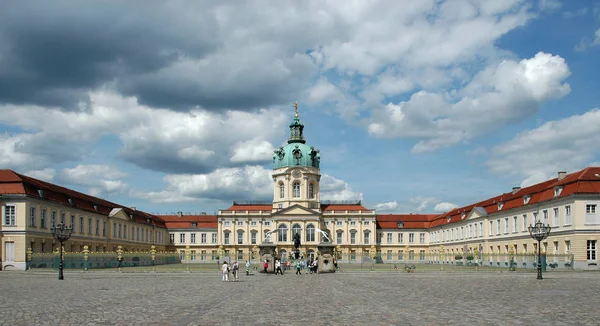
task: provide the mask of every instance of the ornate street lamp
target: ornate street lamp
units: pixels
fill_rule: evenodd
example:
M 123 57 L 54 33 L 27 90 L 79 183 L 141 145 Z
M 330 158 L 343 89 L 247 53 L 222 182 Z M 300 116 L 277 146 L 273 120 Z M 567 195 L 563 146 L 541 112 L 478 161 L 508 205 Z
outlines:
M 540 280 L 542 279 L 541 253 L 541 241 L 545 239 L 549 236 L 551 229 L 550 225 L 544 225 L 539 219 L 534 225 L 530 225 L 528 228 L 530 235 L 533 239 L 537 240 L 538 244 L 537 249 L 538 249 L 537 268 L 537 279 Z
M 72 232 L 72 226 L 67 226 L 63 223 L 59 223 L 58 225 L 51 227 L 51 231 L 53 236 L 60 244 L 60 252 L 59 273 L 58 280 L 64 280 L 63 269 L 63 243 L 68 240 L 71 236 Z

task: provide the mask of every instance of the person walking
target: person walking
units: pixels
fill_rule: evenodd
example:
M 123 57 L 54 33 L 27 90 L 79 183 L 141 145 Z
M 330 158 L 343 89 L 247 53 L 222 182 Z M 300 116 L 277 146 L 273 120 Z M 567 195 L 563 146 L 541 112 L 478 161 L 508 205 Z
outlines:
M 265 258 L 263 265 L 265 275 L 267 275 L 268 271 L 268 262 Z
M 234 261 L 232 269 L 233 275 L 233 280 L 234 282 L 238 282 L 239 280 L 239 266 L 237 261 Z
M 283 274 L 283 272 L 281 268 L 281 262 L 280 260 L 276 260 L 275 265 L 276 269 L 275 271 L 275 275 L 278 275 L 276 274 L 281 273 L 282 276 Z
M 296 275 L 301 275 L 301 263 L 302 262 L 298 261 L 296 263 Z
M 222 266 L 222 281 L 224 282 L 228 282 L 229 280 L 229 267 L 227 261 L 224 261 L 223 265 Z
M 246 275 L 249 275 L 250 269 L 251 266 L 250 261 L 247 260 L 245 265 L 246 271 Z

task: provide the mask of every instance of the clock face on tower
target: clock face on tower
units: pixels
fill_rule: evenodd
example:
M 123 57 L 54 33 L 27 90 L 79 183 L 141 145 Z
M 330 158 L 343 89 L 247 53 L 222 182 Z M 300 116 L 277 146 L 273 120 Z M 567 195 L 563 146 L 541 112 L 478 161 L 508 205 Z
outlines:
M 299 170 L 295 170 L 292 172 L 292 176 L 295 178 L 299 178 L 301 176 L 301 172 Z

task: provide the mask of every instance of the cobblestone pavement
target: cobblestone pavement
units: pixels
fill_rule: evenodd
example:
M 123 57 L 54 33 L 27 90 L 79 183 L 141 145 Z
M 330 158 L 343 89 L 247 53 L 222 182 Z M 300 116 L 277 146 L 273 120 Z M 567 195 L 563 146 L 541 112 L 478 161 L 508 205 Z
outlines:
M 600 273 L 588 272 L 557 272 L 545 274 L 545 280 L 538 281 L 533 273 L 452 273 L 440 272 L 407 274 L 403 273 L 346 273 L 307 275 L 295 275 L 290 272 L 284 275 L 242 275 L 240 282 L 223 283 L 218 273 L 138 273 L 66 272 L 64 281 L 57 281 L 57 273 L 15 272 L 0 272 L 0 325 L 264 325 L 528 325 L 600 325 Z

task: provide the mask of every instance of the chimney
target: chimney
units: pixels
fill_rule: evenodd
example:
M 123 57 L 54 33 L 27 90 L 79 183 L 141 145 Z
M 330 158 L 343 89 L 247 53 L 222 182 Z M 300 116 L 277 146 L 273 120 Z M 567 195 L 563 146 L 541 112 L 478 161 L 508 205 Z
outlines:
M 512 189 L 512 193 L 513 195 L 517 193 L 521 188 L 522 187 L 513 187 Z
M 177 215 L 178 217 L 182 217 L 183 216 L 183 212 L 179 211 L 178 210 Z
M 559 172 L 558 173 L 558 181 L 560 181 L 566 177 L 567 172 L 565 171 L 561 171 Z

